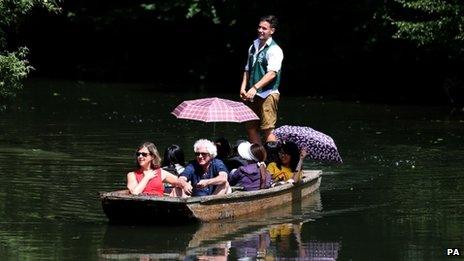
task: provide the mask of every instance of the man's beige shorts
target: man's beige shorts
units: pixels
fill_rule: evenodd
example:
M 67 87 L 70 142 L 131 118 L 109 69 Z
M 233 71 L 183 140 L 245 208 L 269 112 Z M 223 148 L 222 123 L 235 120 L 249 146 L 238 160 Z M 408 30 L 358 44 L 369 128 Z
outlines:
M 244 103 L 249 107 L 256 113 L 260 120 L 250 121 L 246 122 L 247 128 L 254 128 L 264 130 L 270 129 L 274 129 L 277 119 L 278 104 L 280 96 L 280 93 L 273 93 L 264 99 L 258 96 L 254 97 L 253 103 L 248 101 Z

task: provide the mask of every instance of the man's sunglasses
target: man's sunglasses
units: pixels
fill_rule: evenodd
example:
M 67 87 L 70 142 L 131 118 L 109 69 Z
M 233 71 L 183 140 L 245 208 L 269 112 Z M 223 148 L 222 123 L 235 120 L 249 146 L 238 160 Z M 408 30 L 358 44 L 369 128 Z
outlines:
M 195 152 L 195 156 L 197 157 L 201 155 L 202 157 L 206 157 L 210 155 L 209 153 L 201 152 Z

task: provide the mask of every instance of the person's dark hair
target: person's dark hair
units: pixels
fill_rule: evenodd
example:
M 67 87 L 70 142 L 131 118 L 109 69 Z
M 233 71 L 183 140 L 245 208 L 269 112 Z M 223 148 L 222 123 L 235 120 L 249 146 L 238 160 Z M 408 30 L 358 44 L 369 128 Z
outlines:
M 237 139 L 232 148 L 232 152 L 231 156 L 237 156 L 238 154 L 238 146 L 242 143 L 247 141 L 243 139 Z
M 222 137 L 220 138 L 219 138 L 214 142 L 217 148 L 217 154 L 216 158 L 223 160 L 224 160 L 230 156 L 231 151 L 231 147 L 229 142 L 226 138 Z
M 162 166 L 164 167 L 169 166 L 174 166 L 175 164 L 179 164 L 185 167 L 185 157 L 184 153 L 182 149 L 179 145 L 175 144 L 171 145 L 165 149 L 164 154 Z
M 263 162 L 266 160 L 267 154 L 266 149 L 262 145 L 254 143 L 254 144 L 251 145 L 250 150 L 253 155 L 257 160 L 259 162 Z
M 269 23 L 271 27 L 272 28 L 277 29 L 278 23 L 278 19 L 273 15 L 265 15 L 267 16 L 262 16 L 260 19 L 260 21 L 265 21 Z
M 150 154 L 153 158 L 151 162 L 151 167 L 152 169 L 156 169 L 160 167 L 161 159 L 161 158 L 157 149 L 155 145 L 151 142 L 144 142 L 139 146 L 135 152 L 137 152 L 141 149 L 146 147 Z M 136 157 L 135 161 L 136 163 L 136 167 L 139 168 L 141 167 Z
M 257 159 L 259 168 L 260 176 L 260 187 L 261 189 L 265 187 L 265 184 L 267 172 L 266 166 L 264 163 L 265 159 L 266 161 L 267 154 L 266 149 L 261 145 L 255 143 L 251 145 L 250 150 L 253 156 Z
M 281 147 L 281 143 L 277 141 L 272 141 L 270 142 L 266 142 L 264 146 L 266 150 L 267 154 L 267 158 L 266 163 L 267 164 L 271 162 L 277 162 L 280 160 L 278 155 L 278 151 L 279 153 Z
M 292 171 L 296 171 L 296 168 L 298 164 L 299 160 L 299 154 L 300 154 L 298 146 L 293 142 L 287 141 L 282 143 L 281 152 L 290 155 L 290 168 Z M 281 162 L 279 157 L 279 161 L 277 161 L 277 165 L 280 169 L 281 166 Z

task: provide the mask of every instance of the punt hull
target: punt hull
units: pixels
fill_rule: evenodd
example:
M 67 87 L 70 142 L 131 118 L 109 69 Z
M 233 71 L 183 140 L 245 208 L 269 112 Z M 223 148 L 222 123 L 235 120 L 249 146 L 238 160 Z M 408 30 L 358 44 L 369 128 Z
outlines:
M 296 184 L 289 183 L 266 189 L 254 191 L 238 191 L 225 195 L 183 198 L 150 196 L 144 195 L 131 195 L 128 190 L 100 193 L 100 197 L 103 209 L 110 222 L 115 223 L 126 223 L 124 224 L 136 223 L 157 224 L 157 221 L 172 222 L 201 221 L 205 222 L 237 217 L 250 214 L 254 212 L 261 211 L 281 205 L 299 201 L 303 198 L 309 196 L 319 189 L 322 171 L 318 170 L 305 170 L 301 182 Z

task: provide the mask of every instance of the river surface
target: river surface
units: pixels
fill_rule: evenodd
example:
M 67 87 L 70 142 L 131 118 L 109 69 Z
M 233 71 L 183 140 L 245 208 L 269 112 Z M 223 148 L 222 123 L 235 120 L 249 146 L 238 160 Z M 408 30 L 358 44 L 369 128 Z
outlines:
M 446 108 L 437 107 L 401 106 L 332 101 L 314 97 L 281 97 L 278 126 L 283 124 L 310 126 L 331 136 L 335 140 L 344 162 L 341 166 L 306 161 L 305 168 L 324 170 L 320 192 L 300 203 L 239 220 L 227 220 L 220 223 L 141 226 L 117 226 L 108 224 L 98 198 L 98 192 L 125 188 L 125 175 L 134 167 L 134 149 L 143 141 L 153 141 L 160 150 L 173 143 L 183 145 L 188 159 L 193 158 L 192 145 L 196 139 L 224 136 L 231 141 L 245 137 L 244 125 L 233 123 L 206 123 L 177 119 L 169 113 L 183 100 L 214 96 L 236 100 L 236 96 L 202 92 L 180 93 L 156 90 L 150 86 L 67 82 L 31 81 L 11 109 L 0 116 L 0 260 L 156 260 L 237 259 L 364 260 L 448 260 L 446 249 L 457 248 L 464 256 L 464 119 L 450 117 Z

